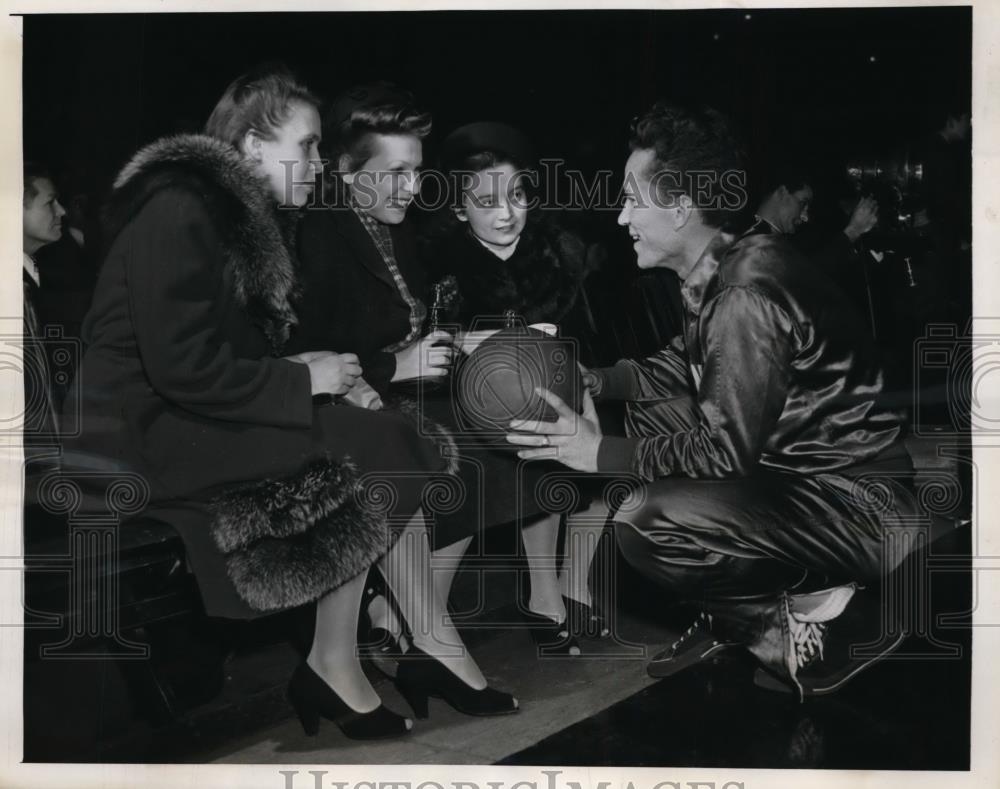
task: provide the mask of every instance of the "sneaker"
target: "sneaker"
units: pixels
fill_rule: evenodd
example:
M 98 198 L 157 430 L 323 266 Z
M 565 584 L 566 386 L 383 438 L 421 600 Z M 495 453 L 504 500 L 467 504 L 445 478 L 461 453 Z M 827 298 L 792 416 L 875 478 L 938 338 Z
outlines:
M 720 639 L 712 631 L 712 616 L 702 611 L 690 627 L 674 642 L 670 646 L 653 656 L 646 668 L 649 675 L 655 678 L 668 677 L 708 659 L 731 647 L 740 646 L 739 642 Z
M 767 690 L 798 694 L 800 698 L 829 694 L 838 690 L 859 673 L 895 651 L 906 637 L 902 632 L 883 635 L 883 622 L 877 599 L 863 593 L 855 594 L 856 587 L 838 587 L 851 593 L 828 600 L 818 608 L 810 605 L 814 600 L 801 601 L 794 597 L 786 598 L 782 611 L 787 627 L 786 676 L 779 676 L 759 668 L 754 677 L 755 685 Z M 819 593 L 808 597 L 816 598 L 825 593 Z

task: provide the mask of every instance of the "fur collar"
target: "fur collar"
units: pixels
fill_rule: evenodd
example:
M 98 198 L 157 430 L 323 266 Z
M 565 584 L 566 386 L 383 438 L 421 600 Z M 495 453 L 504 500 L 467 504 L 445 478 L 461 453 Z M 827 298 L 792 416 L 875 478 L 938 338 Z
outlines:
M 512 256 L 506 260 L 500 259 L 472 237 L 464 225 L 455 227 L 431 258 L 440 268 L 439 274 L 454 274 L 459 290 L 458 303 L 450 318 L 464 324 L 479 315 L 499 316 L 511 308 L 529 323 L 544 321 L 558 323 L 574 304 L 586 272 L 585 249 L 581 240 L 548 221 L 529 222 Z
M 140 150 L 118 175 L 105 215 L 106 237 L 109 245 L 154 193 L 165 188 L 189 188 L 204 198 L 213 217 L 217 216 L 225 250 L 226 264 L 233 276 L 235 296 L 250 318 L 266 335 L 275 354 L 280 352 L 296 319 L 291 304 L 296 289 L 295 268 L 289 251 L 297 211 L 279 211 L 266 185 L 249 164 L 229 145 L 211 136 L 184 134 L 161 139 Z

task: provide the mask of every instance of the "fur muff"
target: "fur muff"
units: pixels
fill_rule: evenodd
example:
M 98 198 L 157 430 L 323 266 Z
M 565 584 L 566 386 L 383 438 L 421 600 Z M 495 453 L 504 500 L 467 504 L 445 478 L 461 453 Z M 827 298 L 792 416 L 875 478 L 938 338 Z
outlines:
M 231 146 L 210 136 L 185 134 L 161 139 L 140 150 L 117 176 L 111 198 L 104 212 L 104 237 L 108 246 L 153 195 L 170 188 L 191 190 L 209 202 L 211 210 L 221 217 L 219 225 L 227 234 L 224 251 L 233 279 L 236 298 L 253 322 L 263 331 L 276 355 L 280 353 L 296 320 L 292 305 L 295 294 L 295 268 L 288 249 L 293 236 L 296 211 L 279 211 L 267 185 L 250 164 Z
M 256 611 L 277 611 L 314 601 L 365 571 L 390 549 L 394 539 L 383 510 L 366 501 L 356 468 L 350 463 L 338 463 L 328 459 L 315 461 L 295 475 L 226 492 L 211 502 L 214 515 L 212 530 L 216 544 L 226 556 L 227 572 L 239 595 Z
M 348 498 L 357 491 L 357 469 L 350 463 L 336 463 L 327 459 L 313 461 L 293 477 L 246 486 L 227 491 L 213 500 L 213 536 L 220 550 L 228 554 L 264 538 L 284 538 L 303 533 L 313 524 L 327 517 L 344 505 Z

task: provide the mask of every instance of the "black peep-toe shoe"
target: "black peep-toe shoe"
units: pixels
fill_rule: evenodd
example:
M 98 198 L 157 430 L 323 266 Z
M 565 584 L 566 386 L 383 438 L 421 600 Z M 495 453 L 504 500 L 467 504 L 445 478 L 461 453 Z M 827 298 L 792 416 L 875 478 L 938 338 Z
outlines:
M 360 620 L 359 642 L 365 645 L 371 653 L 390 658 L 396 658 L 403 653 L 397 635 L 384 627 L 374 623 L 369 612 L 369 608 L 372 602 L 379 597 L 384 597 L 387 608 L 390 604 L 388 594 L 383 583 L 369 581 L 363 594 L 361 608 L 362 616 Z
M 576 656 L 581 655 L 581 650 L 577 641 L 570 629 L 568 618 L 559 623 L 547 616 L 524 610 L 521 615 L 537 648 L 540 657 L 553 657 Z
M 606 638 L 611 634 L 606 620 L 593 606 L 589 606 L 573 598 L 563 597 L 564 602 L 567 612 L 567 623 L 570 633 L 577 638 L 602 639 Z
M 364 740 L 386 739 L 406 735 L 412 726 L 412 721 L 391 711 L 383 705 L 367 713 L 359 713 L 350 708 L 328 684 L 314 672 L 308 664 L 302 663 L 293 676 L 288 688 L 288 698 L 296 712 L 306 734 L 313 737 L 317 734 L 321 717 L 336 723 L 343 733 L 351 739 Z
M 419 720 L 428 717 L 428 697 L 441 698 L 456 710 L 467 715 L 486 716 L 509 714 L 518 711 L 518 702 L 512 695 L 489 687 L 479 690 L 472 688 L 435 658 L 425 653 L 412 645 L 400 662 L 396 678 L 397 687 Z

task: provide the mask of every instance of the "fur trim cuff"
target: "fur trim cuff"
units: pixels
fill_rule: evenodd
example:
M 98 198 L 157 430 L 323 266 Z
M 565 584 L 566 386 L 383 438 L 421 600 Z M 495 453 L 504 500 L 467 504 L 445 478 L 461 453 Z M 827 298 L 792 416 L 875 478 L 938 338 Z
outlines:
M 227 572 L 239 595 L 256 611 L 277 611 L 314 601 L 365 571 L 385 554 L 394 541 L 383 510 L 365 500 L 355 466 L 326 459 L 313 462 L 296 475 L 245 487 L 214 499 L 212 532 L 216 544 L 226 556 Z
M 226 492 L 213 501 L 214 515 L 213 535 L 218 548 L 228 554 L 265 538 L 284 538 L 305 532 L 310 526 L 327 517 L 343 505 L 348 496 L 358 491 L 357 470 L 351 463 L 339 464 L 327 460 L 315 460 L 294 477 L 278 480 L 271 480 Z

